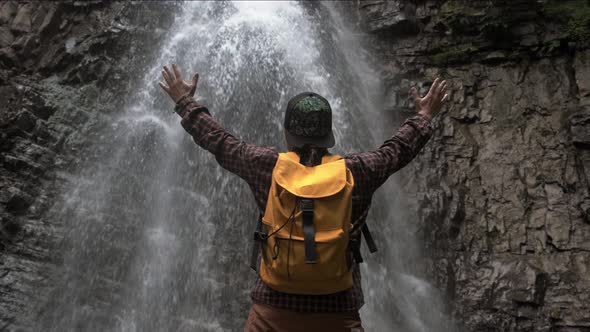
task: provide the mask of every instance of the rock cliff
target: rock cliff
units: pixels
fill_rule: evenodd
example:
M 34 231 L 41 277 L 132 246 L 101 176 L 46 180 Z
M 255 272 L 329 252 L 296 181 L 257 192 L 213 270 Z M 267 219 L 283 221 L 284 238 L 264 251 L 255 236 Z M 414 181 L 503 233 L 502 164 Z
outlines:
M 97 154 L 87 149 L 91 142 L 97 140 L 98 128 L 109 124 L 109 118 L 128 102 L 125 97 L 137 83 L 137 68 L 145 67 L 167 28 L 173 23 L 175 3 L 160 4 L 136 2 L 72 1 L 56 2 L 18 1 L 0 3 L 0 131 L 0 330 L 29 330 L 35 320 L 26 318 L 47 289 L 48 276 L 60 262 L 61 257 L 52 251 L 63 236 L 62 220 L 48 219 L 52 205 L 63 187 L 76 180 L 72 175 L 79 167 L 93 160 Z
M 411 112 L 413 105 L 406 99 L 409 86 L 418 85 L 424 93 L 435 75 L 451 81 L 452 94 L 450 103 L 434 121 L 435 134 L 418 158 L 401 172 L 402 190 L 409 196 L 407 208 L 417 212 L 419 227 L 429 265 L 427 271 L 439 288 L 445 290 L 453 317 L 469 331 L 590 331 L 590 49 L 590 3 L 586 1 L 363 1 L 356 4 L 358 22 L 374 36 L 372 44 L 380 59 L 382 76 L 393 95 L 388 102 L 388 112 Z

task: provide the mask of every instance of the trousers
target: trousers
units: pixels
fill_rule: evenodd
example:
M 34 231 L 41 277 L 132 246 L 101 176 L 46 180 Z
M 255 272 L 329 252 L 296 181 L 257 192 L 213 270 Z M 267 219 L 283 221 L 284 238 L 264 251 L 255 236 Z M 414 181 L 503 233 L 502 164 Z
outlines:
M 324 313 L 306 313 L 276 308 L 267 305 L 254 303 L 251 308 L 249 314 L 244 330 L 244 332 L 345 332 L 364 332 L 361 322 L 359 312 Z

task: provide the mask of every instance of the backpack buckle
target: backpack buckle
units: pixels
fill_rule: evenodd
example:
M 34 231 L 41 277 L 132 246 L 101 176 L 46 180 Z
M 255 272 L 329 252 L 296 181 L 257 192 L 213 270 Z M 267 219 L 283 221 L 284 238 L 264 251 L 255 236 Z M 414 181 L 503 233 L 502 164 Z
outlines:
M 360 239 L 355 238 L 351 238 L 350 241 L 350 247 L 353 257 L 353 258 L 356 263 L 363 263 L 363 260 L 360 247 Z
M 302 212 L 313 212 L 314 208 L 314 200 L 312 199 L 301 199 L 301 208 Z
M 253 237 L 255 241 L 266 241 L 268 237 L 267 234 L 259 231 L 255 231 L 253 235 L 254 235 Z

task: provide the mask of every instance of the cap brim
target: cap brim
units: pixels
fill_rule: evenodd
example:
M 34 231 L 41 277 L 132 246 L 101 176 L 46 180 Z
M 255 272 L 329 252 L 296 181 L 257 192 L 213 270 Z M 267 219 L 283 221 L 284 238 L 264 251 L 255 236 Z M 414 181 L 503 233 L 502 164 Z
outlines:
M 297 136 L 290 134 L 286 129 L 285 131 L 286 139 L 288 143 L 292 146 L 300 148 L 307 144 L 312 145 L 323 148 L 332 148 L 335 144 L 335 139 L 332 132 L 325 136 L 321 137 L 307 137 Z

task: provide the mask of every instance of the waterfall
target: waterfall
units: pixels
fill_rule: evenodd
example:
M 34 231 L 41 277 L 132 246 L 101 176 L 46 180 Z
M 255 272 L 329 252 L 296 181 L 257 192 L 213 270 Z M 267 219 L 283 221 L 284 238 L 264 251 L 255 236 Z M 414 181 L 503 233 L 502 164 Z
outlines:
M 37 325 L 41 331 L 234 331 L 242 329 L 249 307 L 249 293 L 255 277 L 247 265 L 257 213 L 253 198 L 244 182 L 218 167 L 213 157 L 196 146 L 181 126 L 179 117 L 172 112 L 173 104 L 157 85 L 163 64 L 177 63 L 188 80 L 195 71 L 201 76 L 197 93 L 216 119 L 232 133 L 248 142 L 285 149 L 282 127 L 284 111 L 288 99 L 302 91 L 314 91 L 327 98 L 334 111 L 334 126 L 337 145 L 333 152 L 341 154 L 375 148 L 398 128 L 378 127 L 386 120 L 380 113 L 382 88 L 366 59 L 367 55 L 339 12 L 330 4 L 303 4 L 296 2 L 185 2 L 156 62 L 144 72 L 142 90 L 130 98 L 130 105 L 105 128 L 95 146 L 103 155 L 100 163 L 81 170 L 75 186 L 68 190 L 54 210 L 67 229 L 63 242 L 63 266 L 57 274 L 55 288 L 41 310 Z M 437 331 L 446 324 L 440 295 L 432 286 L 412 273 L 406 264 L 419 256 L 412 226 L 404 222 L 400 204 L 394 204 L 396 192 L 395 178 L 376 194 L 387 198 L 376 199 L 369 222 L 377 232 L 381 250 L 363 266 L 363 284 L 366 304 L 361 313 L 367 331 Z

